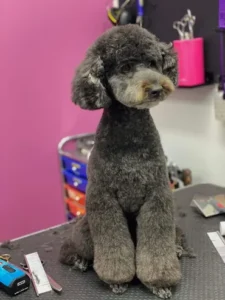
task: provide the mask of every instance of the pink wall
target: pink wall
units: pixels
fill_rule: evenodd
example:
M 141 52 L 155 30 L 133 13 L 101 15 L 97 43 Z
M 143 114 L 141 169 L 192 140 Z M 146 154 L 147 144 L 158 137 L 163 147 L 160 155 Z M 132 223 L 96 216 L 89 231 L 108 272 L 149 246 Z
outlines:
M 0 205 L 1 209 L 0 226 L 0 241 L 17 237 L 61 223 L 65 220 L 64 213 L 57 156 L 57 145 L 62 136 L 88 131 L 94 131 L 99 118 L 99 112 L 85 112 L 75 107 L 70 100 L 70 84 L 75 68 L 82 58 L 86 49 L 109 25 L 105 13 L 106 0 L 87 0 L 83 1 L 73 0 L 0 0 L 0 99 L 1 103 L 0 112 L 0 136 L 1 140 L 0 157 Z

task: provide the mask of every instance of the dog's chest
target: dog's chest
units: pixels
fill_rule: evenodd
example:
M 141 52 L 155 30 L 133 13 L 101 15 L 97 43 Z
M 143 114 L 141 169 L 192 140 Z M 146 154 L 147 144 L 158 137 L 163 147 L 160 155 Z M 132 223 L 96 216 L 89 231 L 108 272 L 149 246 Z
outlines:
M 142 149 L 141 151 L 137 149 L 131 148 L 124 151 L 106 151 L 104 146 L 103 150 L 99 148 L 98 149 L 94 148 L 90 160 L 89 176 L 95 183 L 98 182 L 100 190 L 102 186 L 106 186 L 109 191 L 111 191 L 116 198 L 123 210 L 128 213 L 137 213 L 143 204 L 151 196 L 152 192 L 162 178 L 165 174 L 165 161 L 160 150 L 152 151 L 152 149 Z
M 118 201 L 124 212 L 129 213 L 137 213 L 146 200 L 146 193 L 138 188 L 130 188 L 132 187 L 127 185 L 127 187 L 125 188 L 121 187 L 121 189 L 117 191 L 117 197 Z
M 154 186 L 157 182 L 156 177 L 157 179 L 157 165 L 153 163 L 150 162 L 142 164 L 137 163 L 135 164 L 126 164 L 126 167 L 122 165 L 118 166 L 118 175 L 115 179 L 113 184 L 116 189 L 116 196 L 121 206 L 125 212 L 132 213 L 138 212 L 140 208 L 146 200 L 149 193 L 149 189 Z

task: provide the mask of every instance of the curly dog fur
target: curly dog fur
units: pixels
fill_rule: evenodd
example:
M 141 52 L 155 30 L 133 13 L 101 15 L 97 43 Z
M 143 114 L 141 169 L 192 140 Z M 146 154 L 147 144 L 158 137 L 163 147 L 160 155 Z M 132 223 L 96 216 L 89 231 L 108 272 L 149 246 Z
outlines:
M 72 240 L 65 243 L 61 248 L 60 257 L 61 262 L 74 265 L 83 270 L 87 269 L 87 261 L 93 261 L 93 267 L 100 278 L 112 287 L 114 292 L 124 292 L 127 285 L 136 275 L 142 283 L 161 298 L 167 298 L 171 296 L 171 287 L 177 285 L 181 278 L 180 264 L 177 256 L 176 233 L 173 196 L 168 183 L 166 163 L 159 135 L 152 118 L 149 109 L 163 101 L 174 89 L 177 83 L 177 60 L 171 46 L 160 41 L 152 34 L 146 30 L 135 25 L 129 25 L 114 27 L 101 36 L 89 49 L 84 60 L 78 68 L 72 84 L 72 98 L 74 103 L 85 109 L 93 110 L 103 108 L 103 114 L 96 133 L 94 148 L 89 159 L 88 174 L 88 185 L 86 193 L 86 206 L 87 214 L 76 222 Z

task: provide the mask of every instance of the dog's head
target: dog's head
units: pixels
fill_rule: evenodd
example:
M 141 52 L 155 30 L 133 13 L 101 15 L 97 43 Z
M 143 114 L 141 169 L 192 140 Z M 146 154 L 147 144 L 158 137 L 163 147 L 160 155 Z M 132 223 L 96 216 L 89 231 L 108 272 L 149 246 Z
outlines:
M 118 101 L 126 106 L 141 109 L 151 108 L 166 98 L 174 89 L 177 83 L 177 61 L 175 53 L 171 46 L 161 42 L 152 34 L 146 30 L 136 25 L 127 25 L 114 27 L 101 36 L 88 51 L 84 60 L 78 68 L 72 84 L 72 98 L 74 102 L 83 108 L 90 110 L 109 107 L 112 101 Z

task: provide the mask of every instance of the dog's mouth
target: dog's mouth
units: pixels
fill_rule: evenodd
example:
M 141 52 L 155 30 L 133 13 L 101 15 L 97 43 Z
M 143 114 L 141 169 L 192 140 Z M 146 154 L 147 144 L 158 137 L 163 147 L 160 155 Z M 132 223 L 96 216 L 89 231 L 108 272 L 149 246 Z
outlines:
M 175 88 L 172 82 L 169 78 L 165 77 L 159 82 L 151 83 L 143 81 L 141 85 L 137 90 L 138 90 L 137 94 L 137 98 L 135 102 L 135 106 L 138 108 L 151 108 L 158 105 L 161 102 L 166 99 L 167 96 L 172 93 L 175 89 Z
M 151 101 L 147 102 L 148 101 L 144 102 L 135 106 L 137 109 L 149 109 L 154 107 L 158 105 L 159 105 L 160 101 Z

